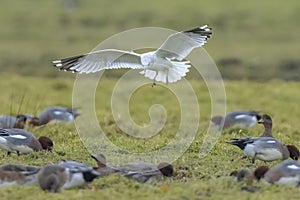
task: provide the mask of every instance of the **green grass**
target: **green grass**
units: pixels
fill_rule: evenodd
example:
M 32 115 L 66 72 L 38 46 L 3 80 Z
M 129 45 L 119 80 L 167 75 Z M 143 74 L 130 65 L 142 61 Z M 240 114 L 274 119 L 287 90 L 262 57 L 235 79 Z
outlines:
M 300 19 L 298 12 L 300 5 L 299 1 L 293 0 L 288 3 L 282 1 L 274 3 L 270 0 L 245 2 L 232 0 L 226 1 L 217 0 L 207 1 L 190 0 L 185 2 L 166 0 L 160 1 L 156 0 L 126 1 L 94 0 L 78 1 L 77 6 L 72 10 L 66 8 L 63 0 L 46 0 L 42 1 L 32 0 L 25 0 L 21 2 L 2 0 L 0 10 L 1 29 L 0 36 L 0 67 L 2 71 L 7 71 L 24 75 L 47 76 L 63 76 L 51 67 L 51 60 L 88 52 L 101 42 L 114 34 L 134 28 L 147 27 L 160 27 L 178 30 L 184 30 L 207 23 L 213 28 L 213 38 L 204 46 L 216 63 L 222 59 L 235 58 L 241 61 L 239 65 L 218 65 L 224 77 L 232 79 L 240 78 L 265 80 L 274 77 L 285 79 L 299 80 L 299 61 L 298 54 L 300 50 L 299 43 L 300 39 L 299 35 L 300 29 L 297 23 Z M 283 62 L 298 62 L 295 68 L 289 70 Z
M 88 52 L 101 42 L 113 35 L 130 29 L 144 27 L 160 27 L 178 30 L 182 30 L 208 23 L 213 29 L 213 36 L 204 47 L 217 64 L 220 71 L 225 79 L 227 111 L 247 109 L 254 109 L 270 114 L 274 122 L 274 136 L 286 143 L 292 143 L 300 147 L 299 102 L 299 82 L 285 82 L 280 80 L 300 80 L 299 53 L 300 49 L 299 24 L 300 17 L 299 13 L 300 1 L 274 2 L 270 0 L 260 1 L 225 1 L 217 0 L 205 1 L 191 0 L 187 1 L 155 0 L 126 1 L 94 0 L 76 1 L 77 5 L 72 11 L 66 8 L 63 0 L 28 0 L 18 1 L 2 0 L 0 8 L 0 67 L 1 71 L 0 78 L 0 113 L 15 115 L 19 113 L 29 113 L 38 114 L 46 107 L 55 105 L 72 106 L 72 94 L 74 75 L 70 73 L 61 73 L 51 66 L 51 60 Z M 224 131 L 211 152 L 205 158 L 199 159 L 199 151 L 208 128 L 211 114 L 211 102 L 207 87 L 203 81 L 199 81 L 199 76 L 191 71 L 188 76 L 196 93 L 200 108 L 200 121 L 196 136 L 189 148 L 174 164 L 177 169 L 177 174 L 172 185 L 167 180 L 154 185 L 140 184 L 119 176 L 113 176 L 95 180 L 89 188 L 67 190 L 54 195 L 41 191 L 37 186 L 29 187 L 10 187 L 0 188 L 1 199 L 32 199 L 34 194 L 35 199 L 118 199 L 265 199 L 299 199 L 299 188 L 271 186 L 254 183 L 262 189 L 254 194 L 239 190 L 245 183 L 235 184 L 228 175 L 231 171 L 249 166 L 249 161 L 239 159 L 243 155 L 238 148 L 224 144 L 232 137 L 242 137 L 241 132 L 255 136 L 260 135 L 263 130 L 263 126 L 256 126 L 248 130 L 234 128 Z M 165 125 L 160 133 L 146 140 L 130 137 L 122 132 L 115 122 L 111 109 L 111 96 L 116 80 L 124 71 L 113 70 L 104 74 L 106 78 L 102 79 L 96 94 L 96 113 L 99 123 L 110 141 L 127 151 L 134 152 L 146 152 L 160 149 L 174 139 L 180 122 L 180 110 L 178 101 L 173 94 L 160 85 L 152 89 L 149 84 L 137 90 L 130 101 L 131 118 L 138 124 L 143 126 L 149 124 L 150 120 L 148 113 L 150 106 L 157 103 L 165 107 L 168 117 Z M 94 161 L 89 157 L 90 151 L 85 147 L 77 133 L 75 125 L 51 124 L 40 128 L 28 128 L 37 136 L 45 135 L 54 139 L 56 151 L 66 152 L 64 156 L 42 152 L 19 156 L 14 155 L 7 157 L 4 151 L 0 151 L 1 163 L 18 163 L 42 166 L 49 163 L 56 163 L 62 159 L 75 159 L 95 166 Z M 225 65 L 219 61 L 235 58 L 240 63 Z M 250 80 L 261 80 L 260 84 Z M 177 152 L 176 145 L 171 151 Z M 130 126 L 124 120 L 123 125 Z M 255 165 L 265 164 L 259 161 Z M 175 84 L 180 88 L 180 82 Z
M 86 188 L 66 190 L 54 195 L 41 191 L 38 186 L 10 187 L 0 187 L 1 199 L 32 199 L 33 195 L 37 199 L 76 199 L 80 198 L 89 199 L 101 198 L 106 199 L 163 199 L 275 199 L 299 199 L 299 189 L 286 186 L 270 186 L 259 183 L 253 183 L 261 189 L 255 193 L 248 193 L 240 189 L 246 183 L 234 183 L 229 175 L 231 171 L 249 166 L 250 161 L 242 158 L 242 153 L 239 149 L 224 143 L 233 137 L 242 137 L 242 132 L 252 136 L 259 136 L 263 131 L 263 127 L 258 125 L 248 130 L 242 130 L 235 128 L 224 131 L 211 152 L 205 158 L 199 159 L 199 151 L 208 127 L 211 111 L 209 94 L 203 81 L 191 80 L 192 85 L 196 93 L 200 108 L 201 118 L 196 136 L 188 150 L 177 160 L 173 163 L 177 170 L 177 174 L 172 184 L 167 180 L 153 185 L 145 184 L 140 184 L 117 175 L 98 179 Z M 139 124 L 149 124 L 148 108 L 153 104 L 157 103 L 163 105 L 166 109 L 168 116 L 164 129 L 156 136 L 148 140 L 138 140 L 127 136 L 117 127 L 111 112 L 110 96 L 117 79 L 109 79 L 103 78 L 97 90 L 96 97 L 96 113 L 100 124 L 110 141 L 124 149 L 131 152 L 141 152 L 153 150 L 165 145 L 173 139 L 180 122 L 180 111 L 178 101 L 168 90 L 161 86 L 151 88 L 150 84 L 139 89 L 132 97 L 130 104 L 132 118 Z M 291 143 L 300 147 L 300 132 L 298 102 L 300 95 L 298 91 L 300 83 L 296 82 L 286 82 L 277 80 L 261 83 L 246 81 L 226 81 L 227 110 L 255 109 L 272 116 L 274 123 L 274 136 L 286 144 Z M 7 74 L 0 74 L 0 89 L 3 95 L 0 96 L 0 113 L 17 114 L 23 94 L 24 98 L 20 112 L 27 113 L 38 113 L 45 107 L 55 105 L 72 106 L 72 99 L 73 79 L 67 78 L 50 78 L 24 77 Z M 55 143 L 55 149 L 66 153 L 64 156 L 43 152 L 19 156 L 15 155 L 7 156 L 4 151 L 0 151 L 1 160 L 0 164 L 9 163 L 17 163 L 41 166 L 51 163 L 57 163 L 61 159 L 74 159 L 95 166 L 96 164 L 89 156 L 90 152 L 82 143 L 78 135 L 74 124 L 69 125 L 59 124 L 50 124 L 44 127 L 28 129 L 37 136 L 44 135 L 51 137 Z M 257 161 L 256 165 L 264 165 L 262 161 Z M 273 166 L 277 162 L 273 162 L 266 165 Z M 178 149 L 171 149 L 175 154 Z

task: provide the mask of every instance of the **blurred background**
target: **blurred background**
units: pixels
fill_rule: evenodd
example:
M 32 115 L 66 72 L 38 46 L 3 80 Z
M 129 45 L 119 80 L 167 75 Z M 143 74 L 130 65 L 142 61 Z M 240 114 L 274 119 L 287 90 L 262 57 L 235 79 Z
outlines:
M 0 40 L 0 63 L 1 73 L 13 73 L 28 76 L 55 77 L 59 76 L 74 77 L 72 73 L 61 73 L 52 66 L 51 61 L 57 59 L 88 52 L 99 43 L 114 34 L 133 28 L 150 26 L 167 28 L 181 31 L 201 25 L 208 24 L 213 28 L 213 37 L 204 47 L 214 60 L 225 79 L 238 79 L 264 81 L 272 79 L 295 80 L 300 80 L 300 25 L 300 0 L 283 1 L 259 0 L 250 1 L 222 0 L 211 0 L 207 1 L 193 0 L 180 1 L 168 0 L 133 0 L 129 1 L 119 0 L 26 0 L 19 1 L 0 0 L 0 19 L 1 23 Z M 107 76 L 117 76 L 119 72 L 113 71 Z

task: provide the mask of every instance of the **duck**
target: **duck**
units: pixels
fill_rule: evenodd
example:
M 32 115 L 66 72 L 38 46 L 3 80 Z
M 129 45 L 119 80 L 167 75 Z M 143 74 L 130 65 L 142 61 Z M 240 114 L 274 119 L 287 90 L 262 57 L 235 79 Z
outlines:
M 22 165 L 18 164 L 6 164 L 0 166 L 0 186 L 22 185 L 32 185 L 36 183 L 37 172 L 38 173 L 40 169 L 41 168 L 34 166 Z
M 234 181 L 238 183 L 241 182 L 243 183 L 243 186 L 241 188 L 242 191 L 245 191 L 253 193 L 261 189 L 260 188 L 260 187 L 253 185 L 253 183 L 255 180 L 256 179 L 254 175 L 254 169 L 244 168 L 245 169 L 237 170 L 236 170 L 230 173 L 230 176 L 234 176 Z
M 85 164 L 77 161 L 63 160 L 58 165 L 63 167 L 67 169 L 70 173 L 70 175 L 71 175 L 69 180 L 64 186 L 64 188 L 70 188 L 84 185 L 85 183 L 89 183 L 93 181 L 94 179 L 99 177 L 100 174 L 91 166 Z
M 227 143 L 238 147 L 243 151 L 246 156 L 251 158 L 252 160 L 253 165 L 256 159 L 258 159 L 264 161 L 286 160 L 289 156 L 290 157 L 295 160 L 297 160 L 300 155 L 297 147 L 293 145 L 285 145 L 283 144 L 278 140 L 272 137 L 247 137 L 245 138 L 234 138 L 230 139 L 233 141 Z
M 43 167 L 42 167 L 37 176 L 37 180 L 39 187 L 43 190 L 47 190 L 53 193 L 59 192 L 62 187 L 69 181 L 71 174 L 67 169 L 61 166 L 57 165 L 47 165 Z
M 96 178 L 98 178 L 100 174 L 92 167 L 83 163 L 75 161 L 64 160 L 59 163 L 54 165 L 47 165 L 42 168 L 39 172 L 37 176 L 37 180 L 39 185 L 42 190 L 48 190 L 53 193 L 59 192 L 62 189 L 67 189 L 84 186 L 85 184 L 90 183 Z
M 262 117 L 259 115 L 259 111 L 254 111 L 250 110 L 248 111 L 236 111 L 229 113 L 224 116 L 218 115 L 212 117 L 211 120 L 219 131 L 220 131 L 233 126 L 236 125 L 247 128 L 251 127 L 257 124 L 257 121 Z
M 300 163 L 297 161 L 291 160 L 287 160 L 278 164 L 271 168 L 270 168 L 266 166 L 261 166 L 257 168 L 254 172 L 254 175 L 258 181 L 262 179 L 266 182 L 271 184 L 286 185 L 299 186 L 300 184 Z
M 53 148 L 54 144 L 52 140 L 46 136 L 42 136 L 37 139 L 32 133 L 22 129 L 12 128 L 14 129 L 0 129 L 0 148 L 6 150 L 8 155 L 10 155 L 12 151 L 17 153 L 17 155 L 29 153 L 36 151 L 47 150 L 51 152 L 55 152 Z
M 76 108 L 68 108 L 60 106 L 54 106 L 44 109 L 38 117 L 28 117 L 27 123 L 34 126 L 41 126 L 46 124 L 52 121 L 63 122 L 65 123 L 69 123 L 73 122 L 76 117 L 79 116 L 79 113 L 78 113 Z
M 0 128 L 8 129 L 13 128 L 18 128 L 23 129 L 25 126 L 27 118 L 25 115 L 20 115 L 22 114 L 18 115 L 17 116 L 17 117 L 10 116 L 6 115 L 0 116 Z
M 273 137 L 272 132 L 272 120 L 270 116 L 266 114 L 265 114 L 258 120 L 258 124 L 263 124 L 265 129 L 263 133 L 260 137 Z
M 245 169 L 237 170 L 232 171 L 230 174 L 230 176 L 236 177 L 234 179 L 235 182 L 240 182 L 244 180 L 246 180 L 252 183 L 252 181 L 254 178 L 253 174 L 253 170 L 246 168 Z
M 97 153 L 99 154 L 92 154 L 91 157 L 96 160 L 98 167 L 96 168 L 101 175 L 99 176 L 107 176 L 113 174 L 119 174 L 123 176 L 134 180 L 141 183 L 151 183 L 154 181 L 162 179 L 162 177 L 169 177 L 170 181 L 172 181 L 175 173 L 176 172 L 174 167 L 170 164 L 166 162 L 163 162 L 158 165 L 146 162 L 136 162 L 128 164 L 116 166 L 108 166 L 106 163 L 106 157 L 101 153 Z
M 133 163 L 121 166 L 118 167 L 119 173 L 125 177 L 127 177 L 141 183 L 151 183 L 155 181 L 161 180 L 164 177 L 168 177 L 172 183 L 173 177 L 176 171 L 172 164 L 165 162 L 160 163 L 157 165 L 151 163 L 145 162 L 136 162 L 134 163 Z
M 9 171 L 13 171 L 17 172 L 24 173 L 38 172 L 40 168 L 36 166 L 25 165 L 19 164 L 2 164 L 4 165 L 0 165 L 0 170 Z
M 162 179 L 162 177 L 169 177 L 169 178 L 172 183 L 173 179 L 173 175 L 175 174 L 175 170 L 173 166 L 170 164 L 166 162 L 160 163 L 159 165 L 151 167 L 153 169 L 146 170 L 149 166 L 150 168 L 150 163 L 149 163 L 140 162 L 132 164 L 133 168 L 136 168 L 137 166 L 141 166 L 141 170 L 136 170 L 122 171 L 121 169 L 123 176 L 131 178 L 139 182 L 144 183 L 151 183 L 154 181 Z M 143 166 L 144 164 L 144 168 Z

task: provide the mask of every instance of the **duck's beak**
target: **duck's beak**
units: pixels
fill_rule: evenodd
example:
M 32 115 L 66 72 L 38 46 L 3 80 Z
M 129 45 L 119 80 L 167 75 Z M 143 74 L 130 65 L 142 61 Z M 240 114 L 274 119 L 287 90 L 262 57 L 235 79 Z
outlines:
M 52 153 L 56 153 L 54 149 L 50 149 L 48 150 Z
M 56 193 L 55 189 L 51 188 L 50 193 L 54 194 L 55 193 Z
M 96 159 L 94 160 L 98 161 L 95 155 L 96 154 L 91 154 L 91 158 Z
M 258 121 L 259 124 L 264 123 L 263 117 L 262 119 L 261 117 Z

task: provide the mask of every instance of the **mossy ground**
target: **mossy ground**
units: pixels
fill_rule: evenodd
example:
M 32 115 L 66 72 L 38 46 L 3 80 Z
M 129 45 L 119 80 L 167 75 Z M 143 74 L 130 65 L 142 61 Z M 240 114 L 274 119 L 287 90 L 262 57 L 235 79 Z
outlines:
M 199 159 L 199 150 L 210 122 L 211 108 L 209 94 L 203 81 L 191 80 L 192 85 L 197 94 L 201 117 L 196 137 L 186 152 L 172 164 L 178 169 L 173 184 L 167 180 L 153 185 L 147 184 L 140 184 L 117 175 L 96 180 L 89 186 L 84 188 L 65 190 L 57 194 L 50 194 L 41 190 L 36 186 L 6 187 L 0 188 L 1 199 L 73 199 L 77 198 L 92 199 L 218 199 L 295 199 L 299 198 L 299 188 L 265 185 L 261 183 L 253 183 L 261 188 L 256 193 L 249 193 L 240 189 L 246 183 L 234 183 L 229 175 L 231 171 L 245 167 L 253 167 L 248 159 L 241 159 L 242 153 L 239 149 L 224 143 L 233 137 L 242 137 L 242 133 L 254 136 L 260 135 L 264 128 L 259 125 L 247 130 L 242 130 L 238 128 L 232 128 L 224 131 L 211 152 L 205 158 Z M 284 143 L 291 143 L 300 146 L 300 131 L 299 118 L 300 112 L 297 108 L 300 96 L 298 90 L 300 83 L 296 82 L 286 82 L 275 80 L 263 83 L 244 81 L 225 81 L 227 100 L 227 110 L 255 109 L 272 116 L 274 123 L 274 135 Z M 167 143 L 177 130 L 178 126 L 172 125 L 180 122 L 180 109 L 173 108 L 179 106 L 175 96 L 169 95 L 161 85 L 152 89 L 150 84 L 137 91 L 132 98 L 132 102 L 140 102 L 131 104 L 132 118 L 141 123 L 149 123 L 147 111 L 154 102 L 164 105 L 171 120 L 167 119 L 166 128 L 160 135 L 159 139 L 146 143 L 136 141 L 132 142 L 124 133 L 115 126 L 113 117 L 110 108 L 111 91 L 117 79 L 102 79 L 101 84 L 104 88 L 99 88 L 96 94 L 97 106 L 96 112 L 101 126 L 106 132 L 112 142 L 129 151 L 137 152 L 153 148 L 158 142 Z M 72 99 L 73 79 L 56 78 L 58 79 L 23 77 L 7 74 L 2 74 L 0 80 L 0 88 L 2 92 L 0 99 L 1 106 L 0 110 L 1 114 L 16 114 L 18 112 L 38 114 L 45 107 L 55 105 L 72 106 Z M 1 160 L 0 164 L 9 163 L 20 163 L 40 166 L 51 163 L 56 163 L 62 159 L 74 159 L 95 166 L 96 164 L 89 155 L 90 153 L 81 141 L 74 124 L 67 125 L 63 124 L 50 124 L 44 127 L 28 129 L 37 136 L 44 135 L 51 137 L 54 141 L 56 150 L 66 153 L 62 156 L 45 152 L 40 152 L 19 156 L 15 155 L 7 156 L 4 151 L 0 151 Z M 258 160 L 255 166 L 266 164 Z M 22 109 L 18 107 L 23 97 Z M 273 162 L 266 165 L 272 166 L 277 162 Z M 160 96 L 156 95 L 157 91 L 160 91 Z M 134 112 L 137 108 L 141 112 Z
M 39 113 L 46 107 L 55 105 L 72 106 L 73 74 L 63 73 L 50 66 L 52 60 L 88 52 L 100 42 L 114 34 L 134 28 L 147 27 L 162 27 L 177 30 L 184 30 L 207 23 L 213 28 L 213 36 L 204 47 L 217 64 L 223 76 L 227 79 L 263 80 L 261 83 L 248 81 L 225 81 L 227 111 L 247 109 L 255 109 L 270 114 L 274 122 L 274 136 L 286 143 L 292 143 L 300 147 L 299 102 L 299 82 L 285 82 L 273 79 L 299 80 L 299 16 L 300 1 L 293 0 L 287 3 L 283 1 L 274 2 L 270 0 L 260 1 L 222 1 L 218 0 L 204 1 L 192 0 L 188 1 L 152 0 L 127 1 L 95 0 L 78 1 L 66 0 L 28 0 L 20 1 L 2 0 L 0 8 L 1 29 L 0 34 L 0 70 L 0 114 Z M 249 160 L 241 159 L 242 153 L 236 148 L 225 143 L 232 137 L 242 137 L 242 133 L 255 136 L 260 135 L 263 130 L 263 126 L 256 126 L 248 130 L 234 128 L 224 131 L 211 152 L 205 158 L 199 159 L 199 151 L 210 122 L 211 110 L 210 96 L 204 81 L 196 81 L 196 76 L 190 72 L 187 77 L 195 79 L 191 81 L 200 106 L 200 121 L 196 136 L 188 150 L 174 163 L 178 173 L 172 184 L 167 181 L 153 185 L 140 184 L 118 176 L 114 176 L 98 179 L 89 188 L 67 190 L 54 195 L 42 191 L 37 187 L 10 187 L 0 188 L 1 199 L 158 199 L 299 199 L 299 188 L 270 186 L 259 183 L 254 184 L 262 188 L 254 194 L 240 190 L 244 183 L 236 184 L 228 175 L 233 170 L 249 166 Z M 161 147 L 173 138 L 180 122 L 180 111 L 177 98 L 161 86 L 152 89 L 149 84 L 137 91 L 130 103 L 130 109 L 133 120 L 140 125 L 149 123 L 148 108 L 156 102 L 166 107 L 168 117 L 165 127 L 159 135 L 146 141 L 133 140 L 123 133 L 115 123 L 111 110 L 110 97 L 116 79 L 103 79 L 96 95 L 96 113 L 100 124 L 109 139 L 126 150 L 132 152 L 150 151 Z M 51 124 L 40 128 L 29 128 L 36 136 L 45 135 L 54 139 L 56 151 L 66 152 L 64 156 L 43 152 L 19 156 L 6 156 L 5 152 L 0 151 L 1 163 L 20 163 L 40 166 L 50 163 L 56 163 L 62 159 L 75 159 L 91 165 L 96 165 L 78 135 L 74 124 L 69 125 L 59 124 Z M 125 71 L 114 70 L 105 77 L 117 77 Z M 70 6 L 69 2 L 75 2 L 74 7 Z M 255 165 L 265 164 L 259 161 Z

